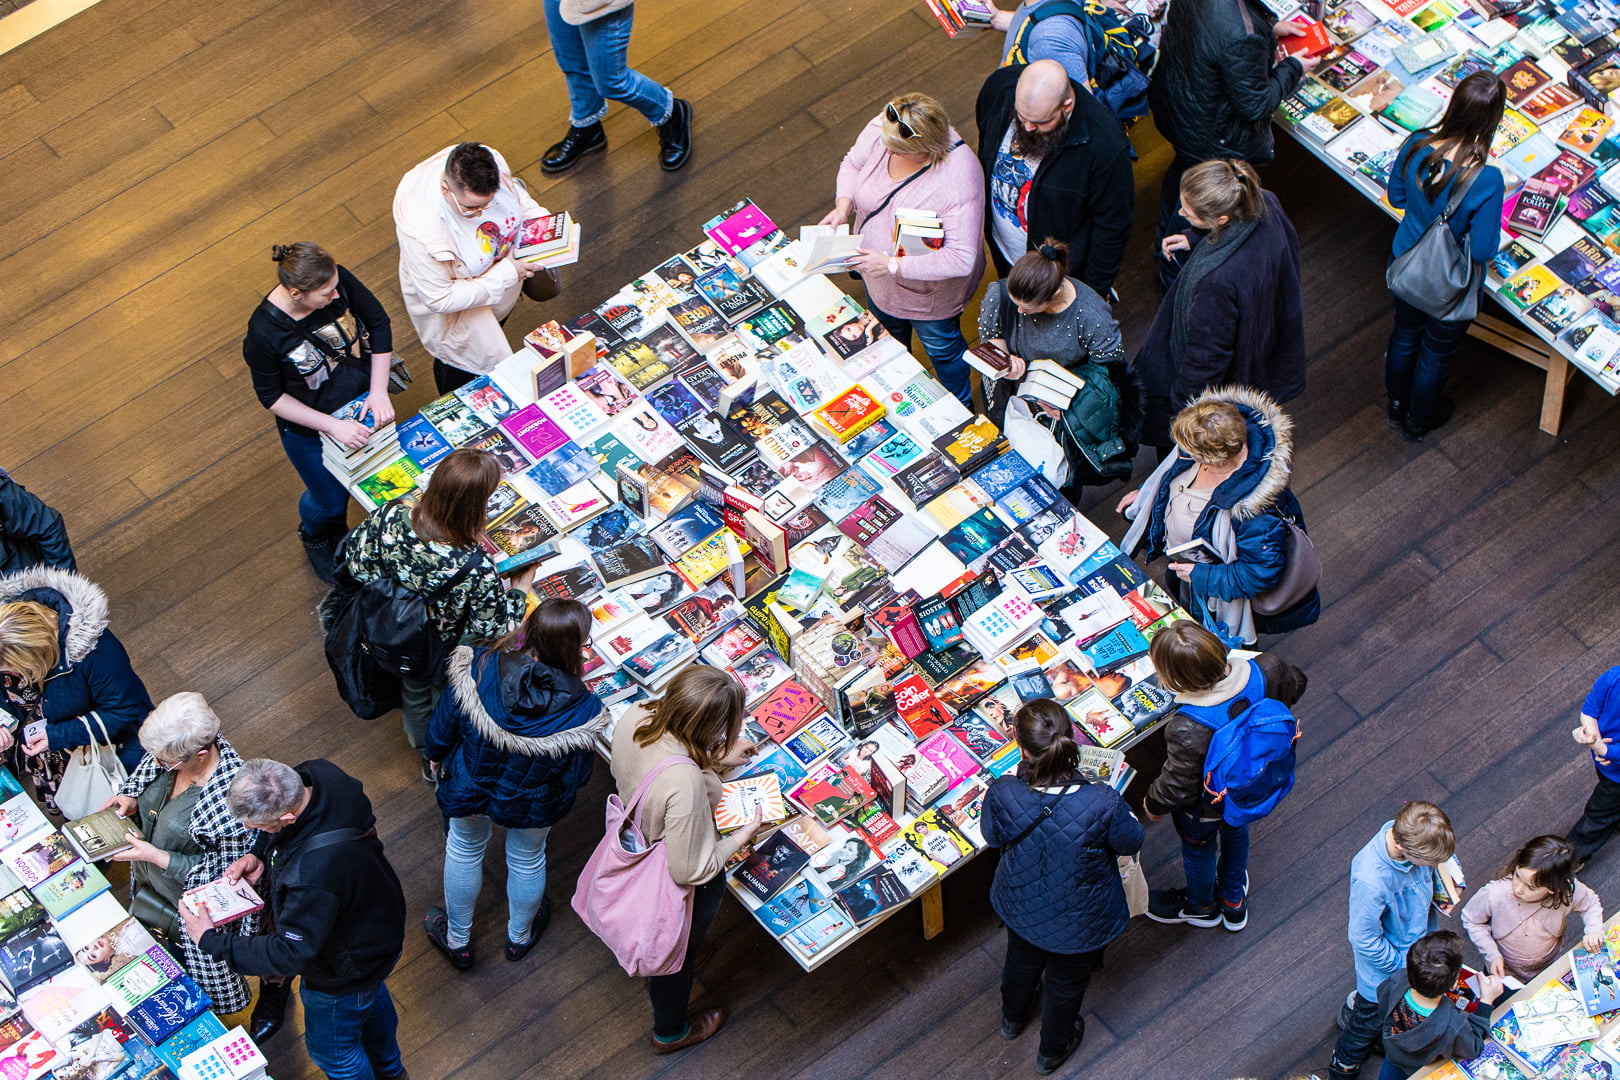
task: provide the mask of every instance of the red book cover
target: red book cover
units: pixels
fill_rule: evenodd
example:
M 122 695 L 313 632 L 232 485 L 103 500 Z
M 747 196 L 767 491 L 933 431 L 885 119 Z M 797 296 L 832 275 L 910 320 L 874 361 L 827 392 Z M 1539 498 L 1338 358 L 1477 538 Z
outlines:
M 1302 36 L 1293 36 L 1279 39 L 1279 43 L 1289 56 L 1317 56 L 1329 51 L 1335 44 L 1329 36 L 1323 23 L 1319 21 L 1303 21 L 1296 18 L 1293 22 L 1306 30 Z
M 795 796 L 802 806 L 824 824 L 833 824 L 858 811 L 876 799 L 876 793 L 860 774 L 852 766 L 846 766 L 843 770 L 823 781 L 807 781 L 795 790 Z
M 837 527 L 845 535 L 864 547 L 900 518 L 902 514 L 880 496 L 873 496 L 840 522 Z
M 817 715 L 823 711 L 822 703 L 803 685 L 791 678 L 781 684 L 753 710 L 752 718 L 763 727 L 771 738 L 778 743 L 783 742 Z
M 894 691 L 897 711 L 915 739 L 920 740 L 953 722 L 954 718 L 921 677 L 915 675 L 895 684 Z
M 898 650 L 909 660 L 929 651 L 929 644 L 922 631 L 914 612 L 908 608 L 885 628 L 888 637 Z

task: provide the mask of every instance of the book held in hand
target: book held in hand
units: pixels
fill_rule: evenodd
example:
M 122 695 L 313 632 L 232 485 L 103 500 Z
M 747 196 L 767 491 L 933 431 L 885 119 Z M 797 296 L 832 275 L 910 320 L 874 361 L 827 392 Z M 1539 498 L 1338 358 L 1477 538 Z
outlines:
M 104 808 L 84 817 L 67 822 L 64 828 L 64 833 L 86 860 L 99 861 L 130 847 L 129 835 L 136 827 L 128 820 L 120 816 L 111 808 Z
M 1000 379 L 1007 375 L 1011 367 L 1011 357 L 1007 350 L 991 342 L 985 341 L 971 347 L 962 355 L 963 361 L 989 379 Z
M 194 915 L 206 914 L 217 926 L 233 922 L 263 909 L 264 903 L 246 879 L 231 883 L 222 878 L 182 893 L 181 902 Z

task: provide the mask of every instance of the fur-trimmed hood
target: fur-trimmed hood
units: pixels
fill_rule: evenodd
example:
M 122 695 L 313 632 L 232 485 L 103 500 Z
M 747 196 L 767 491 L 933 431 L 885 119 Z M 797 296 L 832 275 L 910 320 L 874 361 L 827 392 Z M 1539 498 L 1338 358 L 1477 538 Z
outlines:
M 47 605 L 59 614 L 58 636 L 62 666 L 77 665 L 94 650 L 108 624 L 108 603 L 105 591 L 76 572 L 41 566 L 0 577 L 0 602 L 31 601 Z
M 1248 429 L 1248 452 L 1246 462 L 1216 489 L 1210 501 L 1229 510 L 1235 520 L 1241 521 L 1255 517 L 1267 511 L 1289 486 L 1292 460 L 1292 421 L 1273 399 L 1264 392 L 1241 386 L 1226 386 L 1207 389 L 1191 402 L 1189 406 L 1207 402 L 1222 402 L 1235 405 L 1244 416 Z
M 463 645 L 455 650 L 449 663 L 449 690 L 469 724 L 496 749 L 529 757 L 563 757 L 574 751 L 593 751 L 595 737 L 611 719 L 582 681 L 532 659 L 515 654 L 482 653 Z M 499 719 L 489 711 L 491 705 L 500 713 Z M 479 659 L 478 672 L 474 670 L 475 657 Z

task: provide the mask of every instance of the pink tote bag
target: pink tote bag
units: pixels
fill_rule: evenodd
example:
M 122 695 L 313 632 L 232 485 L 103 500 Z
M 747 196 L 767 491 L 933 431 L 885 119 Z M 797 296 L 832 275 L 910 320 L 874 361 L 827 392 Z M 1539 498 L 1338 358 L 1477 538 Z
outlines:
M 616 793 L 607 797 L 606 832 L 581 873 L 571 905 L 589 929 L 609 947 L 628 975 L 636 977 L 675 974 L 683 966 L 692 924 L 694 887 L 676 883 L 672 878 L 663 840 L 648 845 L 641 827 L 639 807 L 653 780 L 666 768 L 681 763 L 695 764 L 686 756 L 672 755 L 659 762 L 643 777 L 626 807 Z

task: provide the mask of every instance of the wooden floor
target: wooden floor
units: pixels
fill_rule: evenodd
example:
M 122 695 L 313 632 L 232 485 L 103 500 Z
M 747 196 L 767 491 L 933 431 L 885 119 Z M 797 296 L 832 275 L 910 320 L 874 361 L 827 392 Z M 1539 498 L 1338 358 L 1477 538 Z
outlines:
M 586 259 L 547 313 L 522 300 L 508 330 L 575 313 L 697 239 L 703 219 L 747 194 L 785 225 L 814 220 L 829 208 L 838 158 L 890 95 L 915 88 L 939 96 L 970 140 L 976 88 L 997 59 L 995 41 L 947 42 L 919 3 L 899 0 L 672 0 L 644 5 L 631 55 L 638 66 L 696 104 L 696 155 L 678 176 L 656 170 L 656 140 L 641 118 L 616 106 L 607 122 L 611 151 L 560 180 L 541 175 L 537 160 L 566 124 L 567 105 L 536 0 L 106 0 L 0 60 L 0 463 L 66 514 L 83 570 L 112 595 L 112 621 L 155 697 L 197 689 L 215 703 L 240 751 L 292 761 L 326 755 L 365 780 L 415 916 L 440 900 L 441 839 L 436 808 L 392 717 L 362 724 L 334 696 L 312 615 L 320 592 L 294 534 L 297 483 L 249 386 L 238 343 L 250 310 L 273 282 L 269 244 L 309 238 L 325 244 L 377 291 L 408 335 L 397 292 L 390 201 L 398 176 L 422 157 L 463 138 L 497 146 L 549 207 L 572 209 L 585 226 Z M 1304 255 L 1312 364 L 1308 393 L 1291 405 L 1299 436 L 1295 483 L 1327 569 L 1322 622 L 1275 646 L 1311 674 L 1297 792 L 1255 831 L 1251 924 L 1241 935 L 1138 923 L 1114 947 L 1087 1000 L 1088 1038 L 1066 1072 L 1109 1080 L 1280 1077 L 1326 1069 L 1336 1008 L 1352 982 L 1344 910 L 1348 859 L 1404 799 L 1435 799 L 1453 816 L 1470 876 L 1480 881 L 1524 838 L 1571 825 L 1591 778 L 1569 735 L 1581 695 L 1614 658 L 1620 513 L 1620 410 L 1590 382 L 1578 378 L 1559 439 L 1537 431 L 1541 373 L 1470 342 L 1456 358 L 1457 421 L 1419 447 L 1399 442 L 1382 421 L 1380 367 L 1390 314 L 1381 274 L 1393 226 L 1307 155 L 1286 145 L 1265 177 L 1297 224 Z M 412 926 L 393 986 L 408 1066 L 417 1080 L 602 1077 L 1001 1077 L 1030 1073 L 1034 1035 L 1008 1045 L 996 1033 L 1002 937 L 985 900 L 991 857 L 950 881 L 944 936 L 924 944 L 914 909 L 809 977 L 728 901 L 696 999 L 727 1007 L 733 1019 L 712 1043 L 671 1061 L 649 1055 L 646 996 L 565 908 L 583 858 L 601 834 L 602 768 L 550 843 L 554 925 L 525 963 L 505 963 L 500 869 L 491 869 L 476 930 L 481 966 L 457 975 Z M 1149 282 L 1153 206 L 1168 151 L 1146 124 L 1136 130 L 1139 225 L 1120 286 L 1128 346 L 1140 343 L 1158 300 Z M 1155 825 L 1144 856 L 1153 883 L 1179 884 L 1174 833 Z M 317 1075 L 292 1030 L 267 1046 L 279 1080 Z M 1620 850 L 1599 856 L 1587 881 L 1620 904 Z M 432 396 L 427 363 L 418 347 L 406 413 Z M 1112 492 L 1094 492 L 1096 518 L 1118 536 Z

